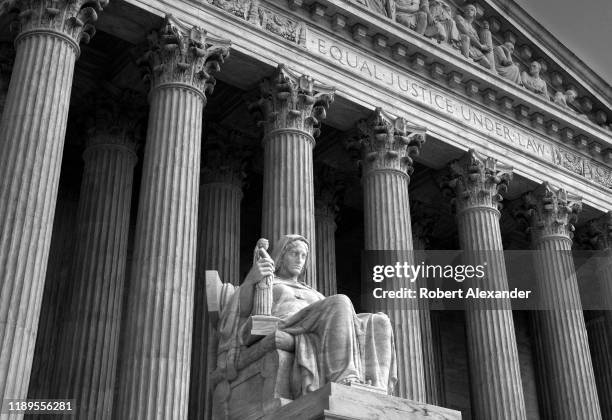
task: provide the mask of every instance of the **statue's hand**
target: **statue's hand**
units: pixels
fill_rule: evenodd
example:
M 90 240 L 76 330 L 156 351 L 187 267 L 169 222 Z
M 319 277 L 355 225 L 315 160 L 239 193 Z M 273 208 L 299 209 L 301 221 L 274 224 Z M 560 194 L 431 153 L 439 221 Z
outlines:
M 264 257 L 255 262 L 252 267 L 245 280 L 245 283 L 254 284 L 259 282 L 266 277 L 274 275 L 274 261 L 268 257 Z

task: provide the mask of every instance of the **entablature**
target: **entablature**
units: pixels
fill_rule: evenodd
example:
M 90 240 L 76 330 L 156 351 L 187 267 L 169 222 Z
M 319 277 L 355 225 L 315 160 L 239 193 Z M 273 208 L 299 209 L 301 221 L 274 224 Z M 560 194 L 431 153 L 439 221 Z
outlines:
M 599 95 L 595 96 L 586 94 L 567 105 L 560 105 L 513 82 L 493 71 L 462 55 L 460 51 L 449 44 L 416 32 L 358 3 L 375 3 L 368 0 L 320 0 L 315 2 L 300 0 L 288 0 L 289 8 L 302 21 L 308 23 L 307 27 L 328 31 L 338 38 L 351 42 L 371 52 L 373 56 L 383 57 L 391 60 L 408 71 L 415 71 L 429 79 L 446 80 L 449 86 L 464 89 L 465 95 L 486 102 L 488 106 L 495 106 L 521 123 L 527 123 L 555 138 L 561 139 L 570 146 L 575 145 L 578 149 L 589 148 L 593 157 L 606 163 L 612 155 L 608 149 L 612 146 L 612 133 L 608 124 L 610 108 L 601 102 L 608 102 Z M 578 82 L 575 77 L 550 61 L 542 48 L 527 44 L 527 38 L 518 38 L 518 30 L 507 30 L 509 23 L 503 21 L 503 16 L 490 16 L 488 21 L 481 21 L 480 27 L 489 26 L 496 46 L 505 39 L 523 42 L 519 47 L 521 69 L 525 68 L 530 59 L 536 59 L 547 73 L 544 78 L 550 92 L 565 93 L 568 89 L 580 94 L 588 84 Z M 484 11 L 478 7 L 479 15 Z M 571 99 L 564 96 L 561 101 Z
M 227 63 L 224 78 L 228 82 L 247 89 L 265 73 L 265 65 L 255 69 L 254 62 L 272 65 L 284 63 L 300 72 L 306 72 L 325 83 L 337 87 L 339 101 L 330 111 L 331 124 L 345 130 L 334 115 L 338 112 L 350 119 L 346 109 L 340 111 L 340 103 L 350 103 L 370 109 L 379 106 L 416 124 L 426 126 L 431 134 L 445 143 L 461 149 L 476 147 L 512 165 L 529 179 L 540 182 L 553 177 L 586 197 L 586 202 L 599 209 L 612 208 L 612 198 L 609 193 L 612 183 L 612 171 L 603 155 L 612 139 L 607 132 L 553 105 L 541 102 L 557 115 L 558 127 L 548 126 L 546 111 L 539 109 L 527 114 L 527 120 L 521 120 L 514 112 L 514 103 L 508 108 L 509 100 L 499 99 L 492 89 L 506 83 L 516 97 L 537 100 L 535 94 L 518 87 L 513 87 L 502 78 L 422 37 L 415 37 L 415 42 L 444 53 L 460 69 L 473 71 L 467 81 L 457 80 L 440 60 L 433 61 L 408 51 L 406 57 L 414 57 L 414 64 L 407 59 L 399 60 L 393 56 L 393 48 L 376 49 L 368 42 L 355 42 L 352 35 L 335 32 L 310 17 L 310 12 L 303 7 L 292 11 L 261 1 L 255 14 L 249 9 L 226 10 L 219 2 L 185 1 L 178 2 L 129 0 L 128 2 L 160 16 L 169 13 L 193 25 L 205 26 L 212 34 L 232 39 L 235 66 Z M 356 69 L 329 56 L 331 41 L 368 61 L 368 70 Z M 409 31 L 390 22 L 380 22 L 399 35 L 406 36 Z M 381 69 L 396 78 L 392 85 L 376 76 Z M 490 81 L 490 90 L 477 89 L 478 77 Z M 417 84 L 420 95 L 405 92 L 406 83 Z M 326 58 L 319 48 L 322 38 L 329 39 Z M 571 126 L 561 126 L 564 115 L 576 126 L 584 126 L 585 130 Z M 441 77 L 435 62 L 445 66 Z M 371 17 L 366 11 L 355 8 L 356 13 Z M 600 146 L 595 147 L 592 140 L 596 135 Z

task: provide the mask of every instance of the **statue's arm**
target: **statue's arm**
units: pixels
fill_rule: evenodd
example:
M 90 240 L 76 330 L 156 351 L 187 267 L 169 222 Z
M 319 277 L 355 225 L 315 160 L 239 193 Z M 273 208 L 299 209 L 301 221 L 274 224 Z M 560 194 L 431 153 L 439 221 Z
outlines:
M 240 295 L 240 317 L 248 317 L 252 312 L 254 289 L 256 284 L 264 278 L 270 276 L 274 276 L 274 263 L 272 259 L 268 257 L 264 257 L 254 262 L 252 267 L 239 289 Z
M 480 38 L 474 33 L 473 27 L 461 16 L 457 15 L 455 21 L 457 27 L 460 33 L 466 36 L 470 39 L 472 45 L 476 47 L 481 50 L 486 47 L 482 45 Z

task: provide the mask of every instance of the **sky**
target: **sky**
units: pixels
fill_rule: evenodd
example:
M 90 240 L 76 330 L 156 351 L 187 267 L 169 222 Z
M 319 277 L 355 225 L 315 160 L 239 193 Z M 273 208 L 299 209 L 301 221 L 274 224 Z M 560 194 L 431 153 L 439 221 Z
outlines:
M 608 84 L 612 86 L 612 0 L 515 0 L 518 4 L 535 18 L 550 32 L 591 68 L 601 76 Z

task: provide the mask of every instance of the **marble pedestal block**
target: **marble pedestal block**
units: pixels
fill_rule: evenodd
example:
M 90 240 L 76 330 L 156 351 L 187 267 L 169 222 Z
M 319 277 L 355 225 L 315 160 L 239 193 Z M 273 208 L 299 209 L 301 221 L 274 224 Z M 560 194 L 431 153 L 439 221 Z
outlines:
M 288 419 L 297 420 L 336 420 L 340 419 L 349 420 L 382 419 L 387 420 L 461 420 L 461 412 L 453 410 L 369 391 L 359 388 L 333 383 L 329 383 L 323 387 L 292 402 L 283 406 L 266 416 L 262 420 Z

